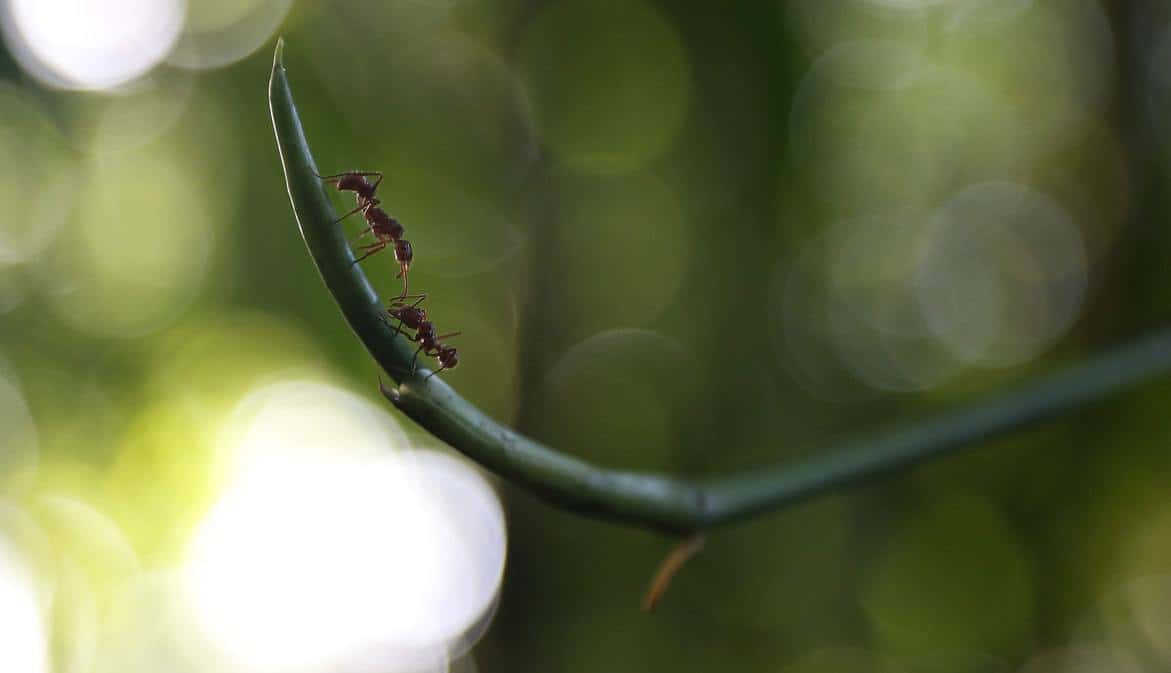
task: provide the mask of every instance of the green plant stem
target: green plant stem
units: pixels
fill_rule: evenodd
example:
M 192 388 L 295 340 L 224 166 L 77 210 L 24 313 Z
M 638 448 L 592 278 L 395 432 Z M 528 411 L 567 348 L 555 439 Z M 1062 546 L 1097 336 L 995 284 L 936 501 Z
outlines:
M 1171 330 L 1163 330 L 1096 357 L 1043 380 L 916 425 L 791 464 L 706 480 L 687 480 L 664 475 L 604 469 L 552 449 L 519 434 L 487 416 L 422 366 L 412 373 L 413 344 L 395 333 L 382 318 L 383 305 L 354 258 L 314 163 L 292 97 L 282 59 L 283 44 L 278 42 L 269 89 L 270 109 L 293 210 L 309 252 L 348 324 L 380 366 L 398 385 L 381 387 L 388 399 L 423 428 L 488 469 L 554 504 L 581 514 L 676 534 L 689 534 L 809 498 L 814 495 L 900 469 L 1042 419 L 1075 410 L 1171 370 Z

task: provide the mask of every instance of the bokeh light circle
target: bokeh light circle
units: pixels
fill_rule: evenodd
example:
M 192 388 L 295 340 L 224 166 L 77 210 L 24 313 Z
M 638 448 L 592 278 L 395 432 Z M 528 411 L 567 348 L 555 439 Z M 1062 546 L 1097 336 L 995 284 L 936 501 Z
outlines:
M 903 42 L 866 39 L 843 43 L 826 52 L 811 68 L 811 72 L 821 72 L 839 85 L 874 91 L 893 91 L 911 86 L 930 67 L 931 63 L 921 49 Z
M 1141 673 L 1148 670 L 1135 654 L 1120 649 L 1116 649 L 1108 642 L 1079 643 L 1043 652 L 1031 658 L 1019 669 L 1017 673 Z
M 55 633 L 62 635 L 54 653 L 55 663 L 61 671 L 92 671 L 99 654 L 101 635 L 101 622 L 115 595 L 123 584 L 136 578 L 142 570 L 138 556 L 121 530 L 112 520 L 93 506 L 68 495 L 49 494 L 37 496 L 27 506 L 51 541 L 56 561 L 52 566 L 56 577 L 54 595 L 53 626 Z
M 1013 651 L 1031 641 L 1036 605 L 1034 572 L 1025 549 L 1003 515 L 991 503 L 971 496 L 955 496 L 935 502 L 911 514 L 891 539 L 887 551 L 869 567 L 861 602 L 880 644 L 888 651 L 921 652 L 944 649 L 1003 652 Z
M 916 297 L 915 291 L 922 251 L 928 238 L 927 218 L 923 213 L 908 211 L 845 220 L 836 224 L 829 233 L 827 272 L 829 276 L 829 295 L 826 306 L 835 346 L 841 360 L 861 380 L 873 388 L 897 391 L 923 390 L 941 384 L 957 371 L 958 363 L 936 344 Z
M 919 298 L 930 328 L 953 353 L 967 362 L 989 366 L 1011 366 L 1031 359 L 1063 334 L 1077 317 L 1088 285 L 1088 263 L 1081 233 L 1065 210 L 1052 199 L 1024 185 L 1000 180 L 974 185 L 958 193 L 936 212 L 932 239 L 917 283 Z
M 192 106 L 197 95 L 207 93 L 197 91 L 196 76 L 184 71 L 170 70 L 164 73 L 157 72 L 112 96 L 98 96 L 76 97 L 70 129 L 80 151 L 89 154 L 115 153 L 136 150 L 148 145 L 173 129 Z M 206 108 L 196 110 L 194 114 L 202 114 Z
M 581 341 L 567 350 L 545 376 L 541 421 L 557 439 L 556 443 L 600 462 L 635 468 L 649 468 L 669 462 L 671 449 L 677 445 L 676 435 L 694 396 L 691 374 L 696 368 L 695 356 L 675 340 L 650 330 L 623 328 L 603 331 Z
M 870 389 L 859 385 L 856 377 L 837 355 L 828 302 L 830 297 L 829 280 L 825 271 L 825 261 L 828 257 L 828 236 L 819 236 L 801 245 L 795 255 L 778 260 L 774 267 L 770 289 L 770 338 L 777 360 L 800 387 L 819 399 L 836 402 L 856 401 L 874 394 Z
M 117 586 L 101 620 L 98 653 L 91 673 L 157 673 L 162 670 L 171 673 L 237 673 L 241 670 L 225 660 L 192 627 L 192 617 L 183 599 L 182 576 L 176 570 L 157 570 L 140 574 Z
M 0 485 L 12 475 L 34 468 L 38 461 L 39 450 L 38 431 L 35 421 L 20 389 L 0 373 Z
M 19 673 L 49 673 L 49 659 L 47 627 L 42 616 L 42 608 L 31 571 L 13 543 L 0 531 L 0 633 L 2 637 L 0 648 L 0 671 Z
M 809 55 L 819 55 L 841 44 L 856 40 L 886 40 L 924 47 L 928 45 L 928 13 L 923 6 L 930 1 L 920 0 L 781 0 L 786 29 L 793 34 Z
M 13 54 L 30 73 L 47 84 L 68 88 L 89 89 L 105 89 L 115 87 L 142 76 L 161 61 L 172 49 L 183 25 L 186 3 L 181 0 L 87 0 L 83 2 L 68 0 L 7 0 L 3 7 L 2 24 L 4 34 Z
M 948 30 L 935 42 L 935 58 L 972 73 L 1008 99 L 1019 122 L 1027 126 L 1028 132 L 1019 139 L 1026 151 L 1037 156 L 1047 155 L 1080 137 L 1092 122 L 1107 109 L 1115 71 L 1115 46 L 1112 25 L 1100 2 L 1093 0 L 1070 0 L 1060 3 L 1034 2 L 1022 8 L 1008 0 L 978 3 L 983 6 L 968 13 L 954 13 L 944 22 Z
M 225 66 L 243 59 L 258 49 L 278 28 L 290 9 L 293 0 L 198 0 L 189 5 L 183 33 L 167 59 L 168 63 L 185 68 L 207 69 Z
M 91 156 L 87 181 L 81 191 L 76 234 L 70 246 L 61 250 L 53 304 L 62 319 L 80 332 L 102 336 L 137 337 L 155 330 L 175 318 L 192 302 L 205 283 L 218 228 L 212 209 L 191 167 L 157 148 L 146 151 Z
M 521 49 L 520 68 L 531 92 L 538 129 L 545 143 L 557 157 L 574 168 L 591 174 L 622 173 L 642 167 L 662 153 L 672 142 L 684 124 L 691 93 L 688 64 L 680 35 L 651 5 L 637 0 L 562 0 L 544 9 L 528 25 Z
M 72 559 L 95 591 L 106 594 L 114 587 L 138 574 L 142 568 L 137 553 L 120 527 L 105 514 L 90 504 L 69 495 L 59 494 L 39 495 L 29 506 L 38 521 L 52 540 L 57 552 Z
M 944 23 L 945 29 L 950 32 L 973 28 L 990 28 L 1007 23 L 1019 17 L 1033 6 L 1036 0 L 960 0 L 946 3 L 944 9 L 946 16 Z
M 253 671 L 313 670 L 322 667 L 341 672 L 410 670 L 461 655 L 481 635 L 493 613 L 503 572 L 505 537 L 503 512 L 492 487 L 463 460 L 438 452 L 405 449 L 373 455 L 360 439 L 351 451 L 353 434 L 330 435 L 329 429 L 345 428 L 385 439 L 386 415 L 368 403 L 356 413 L 355 398 L 324 384 L 284 384 L 245 404 L 254 409 L 237 419 L 254 427 L 226 434 L 246 458 L 238 463 L 224 493 L 199 525 L 189 545 L 183 576 L 184 589 L 201 632 L 230 660 Z M 305 420 L 295 420 L 314 386 L 320 413 Z M 282 417 L 295 425 L 291 432 L 279 422 Z
M 387 446 L 403 447 L 408 445 L 407 437 L 399 425 L 382 411 L 356 395 L 312 381 L 297 380 L 270 384 L 251 392 L 239 403 L 223 439 L 225 449 L 222 468 L 226 476 L 262 469 L 271 462 L 292 456 L 315 458 L 332 455 L 337 451 L 331 445 L 342 446 L 347 456 L 377 456 L 384 452 Z
M 929 213 L 907 210 L 839 220 L 823 234 L 806 243 L 795 258 L 778 261 L 771 286 L 770 334 L 777 357 L 799 384 L 820 398 L 836 401 L 856 400 L 868 395 L 867 389 L 908 392 L 938 387 L 959 371 L 961 363 L 948 352 L 931 330 L 918 298 L 917 287 L 924 250 L 929 244 L 931 230 Z
M 562 187 L 561 224 L 559 236 L 559 265 L 567 286 L 565 292 L 575 297 L 575 318 L 590 329 L 652 324 L 676 296 L 688 267 L 694 233 L 678 197 L 668 185 L 646 173 L 619 178 L 574 180 L 568 181 Z
M 839 215 L 862 216 L 892 210 L 929 209 L 963 184 L 1017 173 L 1027 167 L 1031 156 L 1024 150 L 1030 127 L 1017 113 L 1010 100 L 986 82 L 964 70 L 931 62 L 926 55 L 899 44 L 872 41 L 846 44 L 820 57 L 804 76 L 794 96 L 790 116 L 791 153 L 810 189 Z M 878 58 L 874 53 L 887 53 L 887 58 Z
M 7 205 L 0 214 L 0 267 L 29 261 L 46 249 L 55 239 L 72 211 L 79 171 L 76 158 L 69 149 L 62 134 L 49 120 L 39 104 L 18 87 L 0 83 L 0 155 L 21 159 L 7 162 L 0 171 L 0 200 Z

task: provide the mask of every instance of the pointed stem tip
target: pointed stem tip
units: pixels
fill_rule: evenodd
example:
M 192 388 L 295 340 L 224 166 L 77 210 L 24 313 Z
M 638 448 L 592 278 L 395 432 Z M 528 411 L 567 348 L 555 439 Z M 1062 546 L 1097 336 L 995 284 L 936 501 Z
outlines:
M 283 36 L 279 36 L 276 42 L 274 54 L 274 60 L 273 65 L 274 69 L 279 67 L 284 68 L 283 60 L 284 42 Z

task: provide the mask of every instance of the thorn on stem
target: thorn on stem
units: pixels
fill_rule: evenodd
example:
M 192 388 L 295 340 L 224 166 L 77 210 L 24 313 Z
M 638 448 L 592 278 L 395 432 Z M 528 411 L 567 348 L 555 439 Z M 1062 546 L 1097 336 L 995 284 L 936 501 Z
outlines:
M 705 537 L 703 533 L 698 533 L 679 544 L 671 551 L 659 566 L 642 600 L 642 609 L 647 612 L 652 612 L 668 588 L 673 578 L 687 561 L 704 549 Z

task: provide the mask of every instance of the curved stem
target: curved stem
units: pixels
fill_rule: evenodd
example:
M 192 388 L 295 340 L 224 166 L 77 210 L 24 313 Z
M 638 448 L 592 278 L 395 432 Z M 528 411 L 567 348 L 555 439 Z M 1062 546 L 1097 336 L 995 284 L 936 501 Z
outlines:
M 657 474 L 609 470 L 566 455 L 523 436 L 490 418 L 425 369 L 411 373 L 412 347 L 382 319 L 383 306 L 351 252 L 315 166 L 293 100 L 282 61 L 283 43 L 278 42 L 269 89 L 270 110 L 293 210 L 311 256 L 350 327 L 396 386 L 382 386 L 383 393 L 404 413 L 428 431 L 488 469 L 556 505 L 586 515 L 677 534 L 688 534 L 795 502 L 829 490 L 903 468 L 1045 418 L 1072 411 L 1171 370 L 1171 330 L 1164 330 L 1087 361 L 1056 375 L 906 429 L 798 462 L 710 480 L 688 480 Z

